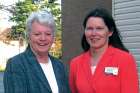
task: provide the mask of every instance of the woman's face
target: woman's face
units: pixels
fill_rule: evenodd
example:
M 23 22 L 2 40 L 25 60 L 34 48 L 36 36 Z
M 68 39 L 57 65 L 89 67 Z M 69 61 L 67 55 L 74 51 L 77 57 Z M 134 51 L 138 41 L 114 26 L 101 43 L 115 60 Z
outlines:
M 40 24 L 36 22 L 33 22 L 32 25 L 32 30 L 29 35 L 29 42 L 31 46 L 31 47 L 35 53 L 40 54 L 44 54 L 48 53 L 49 49 L 51 46 L 54 40 L 53 31 L 49 26 L 47 26 Z
M 98 17 L 90 17 L 87 21 L 87 22 L 85 30 L 85 34 L 88 44 L 89 42 L 90 47 L 96 49 L 101 48 L 107 46 L 109 41 L 107 40 L 109 40 L 109 36 L 113 35 L 112 34 L 112 31 L 111 33 L 105 24 L 102 18 Z

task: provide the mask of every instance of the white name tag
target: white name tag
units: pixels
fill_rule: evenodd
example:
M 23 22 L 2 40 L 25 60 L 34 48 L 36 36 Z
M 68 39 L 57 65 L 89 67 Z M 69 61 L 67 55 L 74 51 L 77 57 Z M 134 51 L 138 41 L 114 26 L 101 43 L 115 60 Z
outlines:
M 105 67 L 105 73 L 107 74 L 118 75 L 118 67 Z

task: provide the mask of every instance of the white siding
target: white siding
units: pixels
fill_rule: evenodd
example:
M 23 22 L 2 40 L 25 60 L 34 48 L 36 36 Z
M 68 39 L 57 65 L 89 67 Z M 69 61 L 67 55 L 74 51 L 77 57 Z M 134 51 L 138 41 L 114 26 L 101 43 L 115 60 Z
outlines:
M 118 28 L 119 28 L 120 31 L 123 39 L 123 41 L 126 46 L 133 54 L 136 59 L 137 63 L 137 65 L 139 72 L 139 82 L 140 80 L 140 0 L 112 0 L 112 9 L 114 18 Z

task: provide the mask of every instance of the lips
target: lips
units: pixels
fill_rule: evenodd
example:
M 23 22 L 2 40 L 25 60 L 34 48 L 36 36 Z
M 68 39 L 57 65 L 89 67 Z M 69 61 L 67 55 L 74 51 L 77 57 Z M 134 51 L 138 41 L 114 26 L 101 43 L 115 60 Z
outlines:
M 37 45 L 42 46 L 47 46 L 49 44 L 45 43 L 40 43 Z
M 100 39 L 98 38 L 90 38 L 91 41 L 98 41 Z

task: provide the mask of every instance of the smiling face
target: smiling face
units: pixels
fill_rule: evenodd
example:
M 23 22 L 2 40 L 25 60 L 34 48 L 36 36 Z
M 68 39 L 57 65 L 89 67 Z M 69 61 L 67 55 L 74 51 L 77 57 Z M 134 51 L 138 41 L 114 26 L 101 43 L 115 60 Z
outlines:
M 35 22 L 32 23 L 32 30 L 29 35 L 29 42 L 31 47 L 34 52 L 40 55 L 41 54 L 45 54 L 46 55 L 48 53 L 49 49 L 51 46 L 54 40 L 53 29 L 52 31 L 51 27 L 40 24 L 35 21 Z
M 88 44 L 89 42 L 90 48 L 96 49 L 101 48 L 108 46 L 108 41 L 109 43 L 108 39 L 109 41 L 109 36 L 113 35 L 112 34 L 112 31 L 111 33 L 105 24 L 102 18 L 98 17 L 90 17 L 87 21 L 85 30 L 85 34 Z

